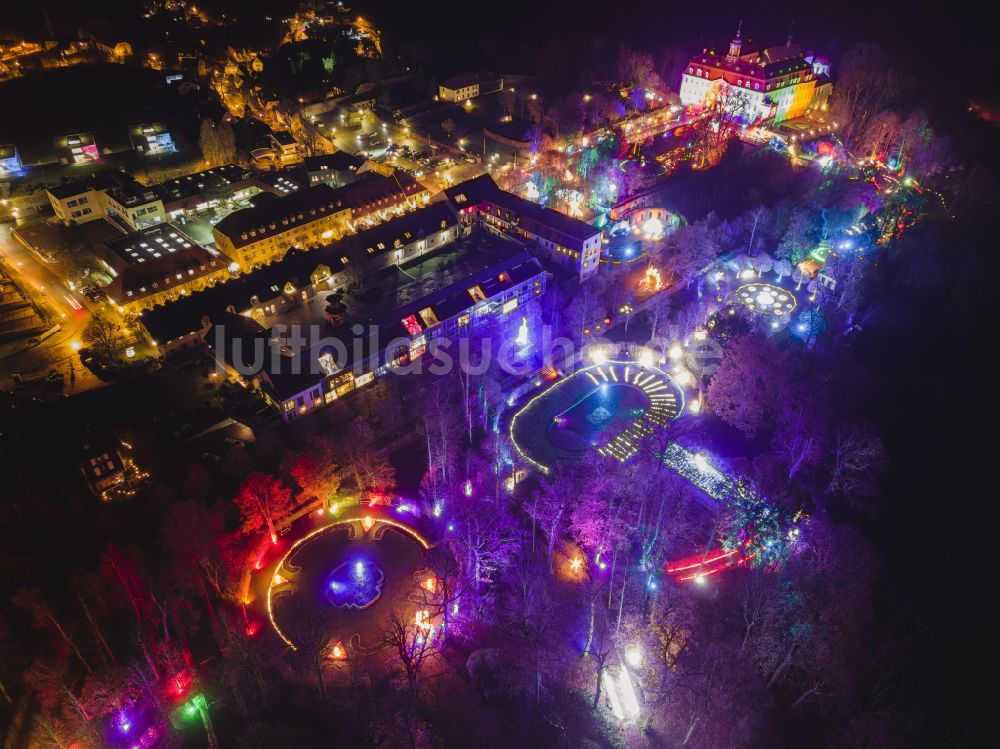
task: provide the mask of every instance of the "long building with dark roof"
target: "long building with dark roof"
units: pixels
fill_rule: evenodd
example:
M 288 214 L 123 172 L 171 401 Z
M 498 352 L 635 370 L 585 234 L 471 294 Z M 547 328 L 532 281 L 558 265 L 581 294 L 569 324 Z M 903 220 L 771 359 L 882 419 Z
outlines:
M 201 246 L 178 228 L 171 225 L 162 225 L 105 242 L 101 250 L 104 262 L 114 277 L 106 289 L 109 301 L 125 312 L 138 312 L 197 292 L 229 278 L 229 261 L 225 256 Z
M 466 222 L 479 220 L 493 230 L 502 232 L 524 241 L 534 241 L 543 252 L 556 262 L 574 267 L 582 280 L 598 270 L 602 246 L 601 231 L 582 221 L 500 189 L 487 173 L 444 190 L 448 199 Z
M 396 173 L 388 177 L 373 173 L 354 183 L 335 189 L 324 183 L 296 190 L 282 197 L 265 194 L 256 196 L 253 207 L 231 213 L 213 228 L 217 246 L 246 272 L 278 260 L 293 247 L 303 249 L 321 246 L 350 233 L 378 224 L 427 204 L 430 195 L 425 188 L 406 174 Z
M 199 341 L 214 315 L 224 312 L 248 315 L 260 321 L 269 319 L 321 292 L 341 289 L 389 266 L 405 263 L 450 243 L 458 237 L 460 229 L 456 215 L 449 204 L 441 202 L 313 250 L 292 249 L 279 261 L 195 294 L 191 294 L 169 304 L 150 309 L 143 313 L 141 322 L 153 340 L 166 352 Z
M 328 320 L 318 328 L 318 337 L 294 348 L 282 336 L 286 331 L 267 330 L 264 326 L 237 325 L 231 329 L 223 321 L 207 329 L 206 342 L 223 364 L 259 390 L 266 401 L 278 409 L 286 423 L 335 401 L 391 372 L 415 363 L 440 342 L 464 337 L 495 324 L 510 327 L 521 319 L 518 311 L 546 290 L 546 273 L 532 253 L 511 241 L 495 238 L 491 241 L 502 244 L 495 255 L 484 255 L 476 269 L 403 304 L 390 306 L 375 318 L 352 313 L 352 304 L 332 300 L 331 305 L 343 309 L 335 324 Z M 252 356 L 254 348 L 264 356 Z M 296 331 L 294 337 L 307 334 L 303 331 Z
M 280 259 L 291 247 L 307 248 L 327 243 L 346 234 L 351 209 L 340 194 L 328 185 L 320 184 L 315 186 L 298 190 L 284 197 L 261 200 L 252 207 L 233 212 L 213 227 L 213 234 L 218 248 L 235 261 L 244 273 Z

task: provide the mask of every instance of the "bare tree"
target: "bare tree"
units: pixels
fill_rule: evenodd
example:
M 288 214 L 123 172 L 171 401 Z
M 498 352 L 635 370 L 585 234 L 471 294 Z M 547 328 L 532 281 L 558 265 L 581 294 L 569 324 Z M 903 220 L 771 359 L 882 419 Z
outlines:
M 434 636 L 430 636 L 426 628 L 419 626 L 416 621 L 407 619 L 397 611 L 393 611 L 390 616 L 389 628 L 382 639 L 382 645 L 392 650 L 397 664 L 406 680 L 411 697 L 416 698 L 421 674 L 428 662 L 438 654 Z
M 97 310 L 91 316 L 81 335 L 85 342 L 89 343 L 100 355 L 108 360 L 114 360 L 125 339 L 124 332 L 121 325 L 110 317 L 108 313 L 102 310 Z
M 833 461 L 827 491 L 831 493 L 838 492 L 842 493 L 851 501 L 857 502 L 859 499 L 871 496 L 876 488 L 878 476 L 884 466 L 886 458 L 884 447 L 880 438 L 870 430 L 856 425 L 850 425 L 838 431 L 834 441 L 832 457 Z
M 62 623 L 54 609 L 48 604 L 39 588 L 21 588 L 14 596 L 13 600 L 16 605 L 30 615 L 36 628 L 42 629 L 49 628 L 56 632 L 65 644 L 69 646 L 76 657 L 88 672 L 92 674 L 93 670 L 73 638 Z

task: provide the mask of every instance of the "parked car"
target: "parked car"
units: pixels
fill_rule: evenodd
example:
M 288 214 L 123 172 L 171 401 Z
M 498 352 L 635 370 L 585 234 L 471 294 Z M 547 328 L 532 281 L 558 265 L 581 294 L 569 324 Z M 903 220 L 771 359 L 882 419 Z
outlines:
M 221 462 L 220 456 L 210 452 L 205 452 L 201 455 L 202 459 L 217 463 Z
M 36 346 L 40 344 L 41 343 L 41 339 L 37 337 L 32 337 L 27 340 L 28 344 L 32 346 Z
M 226 437 L 224 440 L 225 443 L 229 445 L 238 447 L 242 448 L 246 445 L 243 441 L 233 437 Z

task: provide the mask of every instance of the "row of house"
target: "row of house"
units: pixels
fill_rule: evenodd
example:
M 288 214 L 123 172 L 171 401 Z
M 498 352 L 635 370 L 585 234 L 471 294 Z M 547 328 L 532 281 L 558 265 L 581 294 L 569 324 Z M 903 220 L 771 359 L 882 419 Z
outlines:
M 431 195 L 424 187 L 406 174 L 396 173 L 389 177 L 373 172 L 354 182 L 339 188 L 332 188 L 325 180 L 282 197 L 257 196 L 252 207 L 232 213 L 212 228 L 216 246 L 245 273 L 278 260 L 294 246 L 301 249 L 321 246 L 367 226 L 372 226 L 428 203 Z
M 354 309 L 354 298 L 342 300 L 338 294 L 324 301 L 328 313 L 317 322 L 321 333 L 316 339 L 284 339 L 282 330 L 262 325 L 251 316 L 228 313 L 213 316 L 204 338 L 220 363 L 254 389 L 288 422 L 364 387 L 395 370 L 411 365 L 432 350 L 437 338 L 452 340 L 479 332 L 491 326 L 521 320 L 515 312 L 545 291 L 546 273 L 531 251 L 509 240 L 494 238 L 504 249 L 494 248 L 479 256 L 479 270 L 462 273 L 450 283 L 438 286 L 402 304 L 390 304 L 374 317 Z M 464 239 L 474 245 L 482 240 L 475 229 Z M 419 279 L 410 285 L 421 286 Z
M 70 181 L 47 189 L 47 196 L 56 216 L 66 225 L 81 224 L 101 219 L 110 219 L 118 224 L 123 231 L 137 231 L 167 221 L 167 216 L 162 198 L 153 188 L 142 185 L 122 170 L 108 170 L 95 173 L 86 179 Z
M 436 203 L 373 228 L 312 250 L 293 249 L 280 260 L 251 273 L 239 275 L 227 282 L 142 313 L 141 322 L 163 353 L 171 353 L 202 340 L 213 312 L 226 312 L 251 318 L 263 324 L 323 292 L 341 291 L 363 278 L 393 265 L 403 264 L 457 240 L 461 229 L 456 215 L 447 203 Z
M 261 207 L 237 212 L 216 226 L 220 260 L 228 261 L 235 279 L 159 308 L 148 305 L 142 319 L 152 338 L 167 352 L 199 339 L 205 328 L 204 313 L 216 308 L 262 320 L 287 308 L 292 302 L 310 299 L 319 292 L 341 290 L 388 267 L 402 265 L 445 246 L 478 227 L 532 246 L 534 251 L 586 278 L 598 269 L 601 249 L 601 232 L 587 224 L 502 191 L 487 174 L 452 187 L 445 192 L 445 200 L 398 213 L 391 212 L 388 220 L 351 234 L 344 233 L 350 213 L 363 218 L 367 211 L 378 210 L 379 199 L 369 186 L 352 199 L 344 201 L 341 194 L 322 183 L 313 188 L 304 188 L 284 198 L 268 199 Z M 274 260 L 256 268 L 249 253 L 264 249 Z M 236 242 L 229 238 L 239 229 Z
M 223 283 L 144 312 L 139 321 L 165 354 L 186 346 L 208 344 L 223 363 L 233 368 L 235 357 L 255 346 L 269 351 L 268 364 L 242 377 L 288 421 L 361 387 L 399 365 L 423 356 L 430 340 L 440 335 L 461 336 L 513 315 L 518 308 L 545 291 L 546 273 L 536 257 L 538 243 L 513 235 L 503 235 L 443 200 L 311 250 L 292 248 L 282 259 Z M 313 346 L 290 353 L 275 333 L 277 324 L 320 325 L 326 339 L 351 340 L 347 361 L 333 362 L 327 349 Z M 362 294 L 348 293 L 364 277 L 384 289 L 373 308 Z M 444 269 L 422 262 L 424 254 L 448 252 Z M 352 328 L 355 323 L 367 326 L 360 338 Z M 394 269 L 406 265 L 405 273 Z
M 83 224 L 110 217 L 121 222 L 125 230 L 138 230 L 186 216 L 195 216 L 216 208 L 226 202 L 241 202 L 265 192 L 283 196 L 301 187 L 324 183 L 332 187 L 342 187 L 360 180 L 379 169 L 373 161 L 342 152 L 306 158 L 299 169 L 289 172 L 256 173 L 245 167 L 231 164 L 211 168 L 145 187 L 123 171 L 108 170 L 48 188 L 46 194 L 56 216 L 65 225 Z M 14 163 L 10 160 L 0 162 L 2 168 Z M 4 147 L 0 147 L 0 158 L 4 157 Z

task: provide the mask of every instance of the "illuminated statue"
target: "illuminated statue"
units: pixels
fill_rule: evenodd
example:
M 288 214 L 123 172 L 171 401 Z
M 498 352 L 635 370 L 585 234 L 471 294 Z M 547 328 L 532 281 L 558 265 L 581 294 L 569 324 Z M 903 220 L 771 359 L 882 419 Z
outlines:
M 518 329 L 518 332 L 515 341 L 518 346 L 523 347 L 528 346 L 528 322 L 526 317 L 522 317 L 522 321 Z

